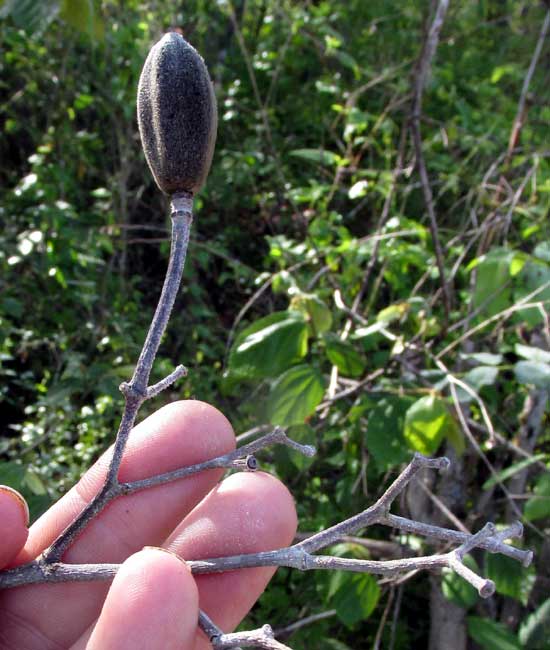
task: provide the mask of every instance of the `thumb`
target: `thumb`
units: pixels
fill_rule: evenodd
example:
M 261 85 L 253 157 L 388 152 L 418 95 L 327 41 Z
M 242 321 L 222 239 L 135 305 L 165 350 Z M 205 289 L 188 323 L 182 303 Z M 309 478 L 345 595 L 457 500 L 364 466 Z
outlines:
M 23 547 L 28 537 L 29 513 L 28 507 L 23 497 L 15 490 L 9 486 L 0 485 L 0 568 L 8 566 L 14 559 Z

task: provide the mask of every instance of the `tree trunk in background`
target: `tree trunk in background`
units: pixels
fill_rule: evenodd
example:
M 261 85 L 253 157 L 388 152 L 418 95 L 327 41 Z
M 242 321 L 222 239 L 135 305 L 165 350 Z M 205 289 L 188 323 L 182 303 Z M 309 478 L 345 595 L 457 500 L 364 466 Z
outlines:
M 431 586 L 430 603 L 430 629 L 429 650 L 466 650 L 467 637 L 465 620 L 466 614 L 465 610 L 445 598 L 441 589 L 441 575 L 434 575 L 430 581 Z M 447 443 L 445 451 L 451 462 L 451 466 L 448 471 L 442 474 L 437 487 L 436 496 L 452 512 L 462 511 L 464 506 L 465 488 L 464 459 L 468 452 L 459 458 L 455 453 L 451 445 Z M 453 527 L 450 521 L 438 508 L 434 508 L 430 519 L 434 524 L 442 526 Z
M 466 614 L 466 610 L 452 603 L 445 598 L 441 589 L 441 576 L 435 575 L 430 578 L 431 589 L 430 600 L 430 609 L 431 613 L 430 622 L 430 629 L 429 650 L 465 650 L 467 638 L 465 620 Z
M 448 443 L 444 453 L 452 461 L 448 471 L 438 476 L 435 472 L 425 472 L 412 481 L 406 496 L 409 513 L 413 519 L 432 523 L 439 526 L 455 527 L 433 501 L 434 494 L 445 507 L 454 512 L 463 510 L 466 478 L 464 474 L 464 457 L 458 458 Z M 445 599 L 441 590 L 441 574 L 431 576 L 429 650 L 466 650 L 467 635 L 465 622 L 466 610 Z
M 543 389 L 534 389 L 527 395 L 520 418 L 520 429 L 518 438 L 518 446 L 526 452 L 532 454 L 542 429 L 542 425 L 548 401 L 548 391 Z M 521 605 L 516 599 L 506 598 L 499 619 L 512 630 L 516 629 L 520 619 L 521 611 Z M 529 467 L 513 475 L 507 485 L 511 496 L 523 494 L 531 467 Z M 506 510 L 506 522 L 511 523 L 518 518 L 516 510 L 509 504 Z M 515 504 L 523 512 L 524 501 L 518 500 Z

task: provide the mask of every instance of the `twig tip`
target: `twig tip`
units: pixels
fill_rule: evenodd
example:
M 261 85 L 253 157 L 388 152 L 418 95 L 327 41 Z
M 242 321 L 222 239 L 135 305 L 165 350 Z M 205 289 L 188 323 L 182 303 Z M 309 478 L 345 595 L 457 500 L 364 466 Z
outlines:
M 304 445 L 303 448 L 303 454 L 309 457 L 312 457 L 316 455 L 317 451 L 316 447 L 312 445 Z
M 494 594 L 496 589 L 495 584 L 491 579 L 486 579 L 480 586 L 478 590 L 479 596 L 485 599 L 488 598 Z
M 529 567 L 531 564 L 534 556 L 533 551 L 529 550 L 525 552 L 525 553 L 522 564 L 525 568 Z

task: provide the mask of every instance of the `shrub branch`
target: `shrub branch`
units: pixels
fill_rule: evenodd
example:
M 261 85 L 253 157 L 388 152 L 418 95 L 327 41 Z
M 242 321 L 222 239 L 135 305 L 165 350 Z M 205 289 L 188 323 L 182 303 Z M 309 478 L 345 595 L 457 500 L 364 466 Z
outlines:
M 234 556 L 186 561 L 194 574 L 215 573 L 260 566 L 289 567 L 301 570 L 342 570 L 387 575 L 392 575 L 413 570 L 450 568 L 476 588 L 482 597 L 489 597 L 494 591 L 494 583 L 471 571 L 463 562 L 464 555 L 479 547 L 494 553 L 502 553 L 528 566 L 533 554 L 506 544 L 504 540 L 522 535 L 522 526 L 518 523 L 500 532 L 490 523 L 474 535 L 410 520 L 390 513 L 391 504 L 407 487 L 412 478 L 422 469 L 446 470 L 449 465 L 448 458 L 428 458 L 417 454 L 375 503 L 360 513 L 282 549 Z M 310 457 L 315 454 L 315 447 L 300 444 L 288 437 L 283 429 L 278 428 L 231 452 L 200 463 L 132 482 L 120 482 L 119 472 L 127 441 L 141 405 L 188 373 L 181 365 L 159 382 L 148 386 L 150 373 L 177 294 L 184 266 L 192 217 L 192 195 L 183 193 L 172 197 L 172 243 L 169 263 L 160 299 L 132 378 L 120 386 L 125 404 L 110 463 L 104 483 L 98 493 L 74 520 L 37 559 L 26 564 L 0 572 L 0 589 L 40 583 L 113 580 L 121 564 L 69 564 L 62 561 L 63 555 L 90 523 L 113 499 L 155 486 L 171 482 L 213 468 L 221 468 L 253 471 L 257 468 L 256 453 L 275 444 L 282 444 Z M 332 546 L 344 537 L 375 524 L 379 524 L 458 545 L 455 549 L 443 554 L 380 561 L 356 559 L 314 554 L 319 550 Z M 199 624 L 216 649 L 254 647 L 276 650 L 289 649 L 276 639 L 269 624 L 252 631 L 224 634 L 204 612 L 200 612 Z

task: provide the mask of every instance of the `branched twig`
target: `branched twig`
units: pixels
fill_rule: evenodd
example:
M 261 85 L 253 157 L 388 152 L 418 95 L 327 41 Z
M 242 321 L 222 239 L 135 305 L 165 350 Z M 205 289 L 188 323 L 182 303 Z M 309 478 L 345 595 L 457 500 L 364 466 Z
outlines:
M 507 555 L 527 565 L 531 562 L 532 553 L 504 544 L 505 539 L 521 536 L 523 528 L 519 523 L 497 533 L 492 524 L 485 527 L 482 532 L 472 535 L 410 520 L 389 513 L 390 505 L 403 491 L 418 472 L 423 468 L 446 469 L 450 463 L 447 458 L 429 458 L 416 454 L 411 462 L 375 503 L 364 511 L 289 547 L 277 550 L 200 560 L 186 561 L 193 574 L 215 573 L 262 566 L 294 568 L 300 570 L 342 570 L 387 575 L 422 569 L 432 570 L 447 567 L 452 569 L 477 588 L 481 596 L 486 597 L 492 594 L 491 584 L 462 565 L 462 557 L 476 546 Z M 459 543 L 459 548 L 446 554 L 379 561 L 316 555 L 312 554 L 334 544 L 344 536 L 375 524 L 381 524 L 428 537 Z M 34 583 L 78 581 L 100 581 L 112 579 L 121 565 L 115 564 L 70 564 L 48 561 L 44 556 L 26 565 L 0 573 L 0 589 Z M 289 440 L 281 429 L 277 429 L 272 433 L 212 462 L 224 459 L 224 464 L 215 464 L 216 467 L 234 466 L 238 451 L 246 459 L 250 450 L 265 444 L 265 440 L 281 442 L 308 454 L 312 454 L 312 449 Z M 223 635 L 233 639 L 233 645 L 247 645 L 232 635 Z M 257 645 L 256 647 L 274 648 L 283 646 Z M 260 638 L 269 641 L 263 632 L 256 640 Z

